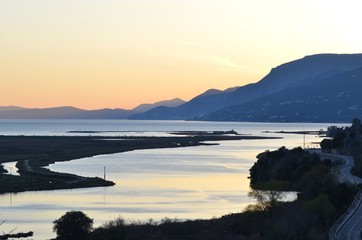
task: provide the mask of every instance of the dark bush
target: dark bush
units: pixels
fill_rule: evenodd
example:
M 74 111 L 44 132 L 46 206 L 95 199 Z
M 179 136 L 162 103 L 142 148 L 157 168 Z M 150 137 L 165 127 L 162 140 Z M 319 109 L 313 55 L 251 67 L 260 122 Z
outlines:
M 69 211 L 64 215 L 60 218 L 54 221 L 53 231 L 57 233 L 57 238 L 55 239 L 62 240 L 86 240 L 88 233 L 92 230 L 93 224 L 93 219 L 90 218 L 81 211 Z

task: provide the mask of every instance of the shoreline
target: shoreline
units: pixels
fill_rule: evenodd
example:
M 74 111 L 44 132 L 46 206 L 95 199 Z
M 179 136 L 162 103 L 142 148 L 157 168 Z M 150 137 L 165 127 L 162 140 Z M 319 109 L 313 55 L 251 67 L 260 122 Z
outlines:
M 96 177 L 85 177 L 72 174 L 55 172 L 45 168 L 43 168 L 57 162 L 62 162 L 100 155 L 118 153 L 136 150 L 162 148 L 170 148 L 207 145 L 214 145 L 218 141 L 241 140 L 276 139 L 280 137 L 267 137 L 255 136 L 215 134 L 209 135 L 198 131 L 198 134 L 185 136 L 157 137 L 112 137 L 106 136 L 102 137 L 98 136 L 0 136 L 0 163 L 13 162 L 17 162 L 16 166 L 20 176 L 12 175 L 1 173 L 0 178 L 0 194 L 11 193 L 16 193 L 28 191 L 55 190 L 81 188 L 113 186 L 115 183 Z

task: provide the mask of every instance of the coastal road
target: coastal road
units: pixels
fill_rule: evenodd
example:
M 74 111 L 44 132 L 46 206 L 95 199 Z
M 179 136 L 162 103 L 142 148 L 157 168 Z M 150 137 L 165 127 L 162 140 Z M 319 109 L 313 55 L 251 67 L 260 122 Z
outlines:
M 317 154 L 323 159 L 331 159 L 333 163 L 334 162 L 340 162 L 341 164 L 336 170 L 337 176 L 340 182 L 348 183 L 353 184 L 362 184 L 362 179 L 358 177 L 351 174 L 351 170 L 354 165 L 354 159 L 352 156 L 342 155 L 332 154 L 328 153 L 324 153 L 319 150 L 313 150 L 312 152 Z
M 361 198 L 362 194 L 360 193 L 359 193 L 355 202 L 357 205 L 353 208 L 351 213 L 346 213 L 350 215 L 349 216 L 346 220 L 342 222 L 336 230 L 334 239 L 349 239 L 353 240 L 356 239 L 361 239 L 360 234 L 361 234 L 362 226 L 362 215 Z
M 360 191 L 344 216 L 340 219 L 338 221 L 332 228 L 330 235 L 331 240 L 361 240 L 362 220 L 362 192 Z M 323 160 L 328 158 L 335 162 L 339 160 L 342 164 L 336 169 L 336 171 L 339 181 L 352 184 L 362 184 L 362 179 L 351 174 L 351 170 L 354 165 L 354 158 L 350 156 L 333 154 L 322 153 L 321 151 L 312 151 L 318 154 Z

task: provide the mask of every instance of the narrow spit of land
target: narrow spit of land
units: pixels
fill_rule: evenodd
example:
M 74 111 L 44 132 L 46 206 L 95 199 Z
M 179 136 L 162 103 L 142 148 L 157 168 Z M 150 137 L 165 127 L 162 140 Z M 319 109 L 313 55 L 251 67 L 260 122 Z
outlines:
M 71 174 L 54 172 L 44 167 L 57 162 L 67 161 L 104 154 L 110 154 L 143 149 L 166 148 L 170 148 L 216 144 L 217 141 L 235 140 L 272 139 L 276 139 L 272 137 L 248 136 L 240 135 L 231 135 L 226 132 L 219 132 L 219 134 L 209 134 L 197 131 L 197 134 L 184 136 L 156 137 L 132 137 L 70 136 L 0 136 L 0 163 L 13 162 L 17 162 L 16 166 L 20 176 L 8 175 L 1 165 L 0 186 L 0 193 L 12 193 L 28 191 L 64 189 L 107 186 L 114 186 L 113 182 L 108 180 L 96 177 L 85 177 Z
M 272 133 L 289 134 L 295 134 L 308 135 L 312 135 L 325 136 L 327 132 L 324 130 L 315 130 L 313 131 L 265 131 L 262 133 Z

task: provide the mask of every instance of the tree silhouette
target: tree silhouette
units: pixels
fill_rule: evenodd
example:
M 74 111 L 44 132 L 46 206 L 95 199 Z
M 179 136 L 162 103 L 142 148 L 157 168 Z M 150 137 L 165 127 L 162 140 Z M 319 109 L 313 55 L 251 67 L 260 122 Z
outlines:
M 57 238 L 55 239 L 62 240 L 85 240 L 88 234 L 92 230 L 93 224 L 93 219 L 89 218 L 87 215 L 80 211 L 69 211 L 60 218 L 54 221 L 53 231 L 57 233 Z

